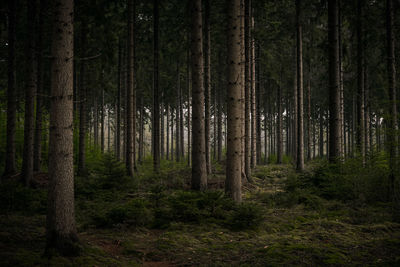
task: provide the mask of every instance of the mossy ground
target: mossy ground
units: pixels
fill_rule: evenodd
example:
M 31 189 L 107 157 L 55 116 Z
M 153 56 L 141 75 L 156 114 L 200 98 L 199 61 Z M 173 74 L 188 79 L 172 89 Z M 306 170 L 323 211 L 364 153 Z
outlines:
M 69 258 L 54 256 L 50 259 L 43 256 L 45 241 L 45 209 L 40 207 L 28 212 L 14 202 L 6 204 L 0 217 L 0 266 L 199 266 L 267 266 L 290 265 L 325 266 L 357 265 L 362 266 L 389 266 L 400 265 L 400 224 L 393 221 L 390 206 L 385 203 L 365 204 L 326 199 L 304 192 L 293 201 L 294 197 L 285 192 L 285 180 L 294 173 L 289 165 L 260 167 L 254 172 L 254 184 L 245 184 L 244 189 L 244 202 L 256 205 L 259 209 L 254 211 L 230 206 L 218 192 L 223 189 L 223 174 L 221 166 L 216 166 L 215 173 L 211 178 L 210 186 L 214 192 L 206 195 L 187 194 L 182 192 L 187 189 L 190 171 L 184 163 L 179 164 L 164 162 L 161 173 L 156 175 L 151 174 L 151 162 L 146 162 L 139 170 L 140 176 L 133 181 L 111 177 L 112 173 L 98 171 L 88 177 L 77 177 L 76 202 L 77 223 L 82 252 L 80 256 Z M 237 217 L 254 215 L 256 224 Z M 33 196 L 43 195 L 44 189 L 31 189 Z M 13 185 L 15 198 L 20 194 L 18 185 Z M 241 224 L 230 224 L 236 218 Z M 261 221 L 256 215 L 261 211 Z M 31 196 L 26 201 L 37 198 Z M 100 173 L 107 174 L 102 178 Z

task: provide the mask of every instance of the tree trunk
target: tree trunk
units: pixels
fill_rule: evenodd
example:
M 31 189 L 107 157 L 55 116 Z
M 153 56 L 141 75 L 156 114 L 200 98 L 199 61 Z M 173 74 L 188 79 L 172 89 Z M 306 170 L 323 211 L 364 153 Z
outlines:
M 190 105 L 191 85 L 191 81 L 190 62 L 190 52 L 188 48 L 187 53 L 187 91 L 187 119 L 188 139 L 188 154 L 187 152 L 188 157 L 188 161 L 187 162 L 189 167 L 191 163 L 191 129 L 190 124 L 191 126 L 190 117 L 191 119 Z M 189 39 L 189 30 L 188 32 L 188 41 Z
M 177 68 L 177 95 L 175 105 L 176 109 L 176 118 L 175 116 L 176 122 L 176 138 L 175 142 L 176 144 L 175 148 L 176 158 L 175 156 L 176 162 L 178 162 L 180 161 L 181 152 L 180 145 L 180 134 L 181 136 L 180 127 L 180 109 L 179 104 L 180 84 L 180 78 L 179 63 L 178 61 Z
M 33 178 L 33 163 L 34 131 L 35 133 L 34 103 L 37 87 L 37 66 L 35 44 L 35 32 L 36 10 L 36 0 L 28 0 L 28 14 L 27 27 L 28 37 L 27 37 L 26 72 L 27 78 L 25 86 L 26 86 L 25 93 L 25 109 L 24 132 L 24 144 L 21 177 L 27 187 Z
M 240 22 L 241 18 L 240 5 L 240 0 L 227 0 L 228 20 L 227 44 L 228 54 L 228 74 L 227 99 L 228 103 L 227 108 L 228 123 L 227 154 L 226 177 L 225 191 L 229 195 L 237 202 L 241 202 L 242 198 L 241 193 L 241 133 L 242 122 L 240 121 L 242 109 L 241 97 L 241 88 L 242 84 L 240 83 L 241 69 L 241 55 L 241 43 Z
M 74 243 L 78 240 L 76 230 L 74 208 L 74 179 L 73 156 L 73 0 L 57 0 L 55 4 L 54 15 L 52 46 L 52 64 L 50 124 L 49 165 L 48 167 L 50 179 L 48 197 L 48 203 L 46 235 L 46 250 L 57 249 L 62 255 L 69 255 L 77 253 L 77 249 Z
M 159 79 L 158 81 L 159 75 L 159 46 L 158 42 L 159 36 L 159 19 L 158 0 L 153 0 L 153 23 L 154 29 L 153 31 L 154 35 L 154 39 L 153 43 L 154 47 L 154 63 L 153 68 L 154 66 L 153 81 L 153 113 L 152 111 L 153 119 L 153 123 L 152 127 L 153 133 L 153 167 L 155 172 L 158 172 L 160 167 L 160 135 L 159 106 Z
M 100 134 L 101 142 L 101 152 L 104 153 L 105 143 L 105 118 L 104 96 L 104 84 L 105 86 L 104 79 L 104 70 L 103 68 L 101 75 L 101 87 L 102 85 L 101 92 L 101 98 L 100 115 L 101 115 L 100 119 L 101 135 Z
M 222 99 L 222 90 L 223 86 L 222 85 L 221 74 L 220 72 L 219 79 L 220 83 L 219 81 L 220 86 L 217 90 L 217 123 L 218 127 L 217 134 L 217 161 L 220 162 L 222 161 L 222 138 L 223 140 L 222 131 L 222 110 L 223 106 Z
M 257 46 L 257 54 L 256 67 L 257 65 L 256 72 L 256 160 L 257 165 L 261 164 L 261 112 L 261 101 L 260 70 L 260 48 L 258 44 Z
M 282 136 L 282 103 L 281 90 L 282 76 L 282 72 L 283 70 L 281 68 L 281 78 L 279 83 L 277 86 L 277 130 L 276 134 L 277 138 L 276 137 L 277 155 L 277 164 L 282 164 L 283 149 Z
M 128 39 L 127 78 L 127 84 L 126 119 L 126 165 L 128 177 L 129 176 L 133 177 L 134 173 L 134 165 L 135 157 L 134 159 L 135 149 L 135 115 L 136 111 L 135 104 L 134 74 L 134 32 L 135 10 L 135 0 L 128 0 Z
M 170 119 L 169 110 L 169 106 L 167 103 L 166 108 L 166 132 L 167 130 L 166 137 L 166 159 L 169 160 L 169 150 L 170 152 L 169 145 L 169 131 L 170 133 L 169 128 L 169 123 Z
M 192 143 L 192 189 L 197 190 L 205 190 L 207 187 L 207 176 L 205 152 L 204 108 L 204 81 L 203 77 L 204 71 L 203 61 L 202 36 L 202 13 L 201 0 L 193 0 L 191 8 L 191 51 L 192 73 L 192 124 L 194 137 Z
M 17 99 L 15 83 L 15 47 L 16 29 L 15 31 L 16 23 L 16 5 L 15 0 L 9 0 L 8 3 L 8 71 L 8 79 L 7 102 L 7 131 L 6 154 L 6 158 L 4 176 L 12 176 L 17 172 L 16 167 L 15 143 L 16 123 L 16 119 Z
M 77 172 L 79 176 L 83 176 L 86 172 L 85 161 L 85 147 L 86 125 L 86 118 L 87 114 L 86 107 L 86 96 L 85 73 L 85 61 L 81 61 L 80 64 L 79 87 L 79 135 L 78 158 L 78 168 Z M 82 51 L 81 57 L 84 57 L 85 55 L 87 40 L 86 41 L 87 31 L 86 24 L 82 24 L 81 35 L 81 50 Z
M 34 152 L 33 167 L 34 171 L 39 172 L 41 167 L 41 158 L 42 148 L 41 144 L 42 138 L 42 130 L 43 124 L 42 120 L 43 104 L 43 89 L 42 60 L 43 44 L 42 46 L 43 32 L 43 23 L 45 15 L 45 11 L 47 8 L 47 4 L 46 0 L 41 0 L 40 3 L 39 20 L 37 30 L 36 50 L 37 66 L 37 84 L 36 107 L 36 117 L 34 139 Z
M 310 161 L 312 157 L 311 142 L 311 136 L 312 138 L 311 131 L 312 127 L 311 125 L 312 121 L 311 114 L 311 75 L 311 59 L 309 59 L 308 62 L 308 76 L 307 95 L 307 160 Z
M 297 158 L 296 156 L 297 164 L 297 171 L 304 171 L 304 129 L 303 124 L 304 126 L 303 101 L 303 71 L 302 48 L 302 34 L 301 11 L 301 0 L 296 0 L 296 13 L 297 35 L 297 94 L 298 102 L 297 109 L 298 107 L 297 114 L 298 117 L 297 122 Z
M 257 120 L 256 107 L 256 70 L 255 47 L 255 40 L 253 32 L 254 30 L 254 19 L 252 5 L 250 8 L 250 21 L 251 23 L 250 28 L 251 56 L 250 55 L 251 61 L 250 65 L 251 67 L 251 123 L 251 169 L 256 167 L 257 160 L 256 147 L 257 147 L 256 142 L 257 135 L 256 134 L 256 124 Z
M 206 162 L 207 174 L 211 174 L 211 168 L 210 147 L 210 121 L 211 113 L 210 111 L 211 107 L 210 103 L 211 93 L 211 51 L 210 28 L 210 7 L 209 0 L 204 0 L 205 11 L 204 22 L 204 79 L 205 79 L 204 83 L 205 119 L 205 150 Z
M 118 51 L 118 82 L 117 103 L 117 108 L 116 113 L 117 117 L 116 124 L 116 156 L 118 160 L 120 160 L 121 152 L 120 153 L 121 143 L 121 87 L 122 83 L 121 79 L 122 63 L 122 49 L 121 40 L 119 40 Z
M 251 90 L 251 49 L 250 51 L 251 46 L 250 41 L 251 43 L 250 34 L 250 0 L 245 0 L 245 30 L 244 28 L 245 36 L 245 87 L 244 85 L 245 91 L 245 112 L 244 116 L 245 126 L 244 136 L 245 134 L 244 147 L 244 168 L 247 179 L 251 179 L 251 133 L 251 106 L 250 100 L 251 94 L 250 96 Z
M 388 112 L 389 116 L 388 117 L 388 128 L 387 143 L 389 150 L 389 176 L 391 183 L 391 192 L 393 195 L 395 188 L 395 176 L 397 165 L 397 144 L 398 146 L 397 133 L 398 129 L 397 122 L 396 89 L 395 49 L 395 40 L 393 30 L 394 26 L 393 5 L 393 0 L 387 0 L 386 7 L 386 26 L 387 50 L 387 54 L 388 92 L 390 104 Z
M 182 86 L 180 86 L 179 89 L 179 108 L 180 118 L 179 122 L 180 132 L 180 153 L 181 157 L 184 158 L 184 121 L 183 109 L 182 96 Z
M 363 66 L 364 62 L 363 41 L 362 35 L 363 27 L 363 8 L 364 0 L 358 0 L 357 3 L 357 90 L 358 94 L 357 99 L 357 133 L 356 137 L 357 145 L 357 149 L 361 157 L 364 165 L 365 161 L 365 143 L 364 145 L 365 138 L 364 115 L 364 73 Z

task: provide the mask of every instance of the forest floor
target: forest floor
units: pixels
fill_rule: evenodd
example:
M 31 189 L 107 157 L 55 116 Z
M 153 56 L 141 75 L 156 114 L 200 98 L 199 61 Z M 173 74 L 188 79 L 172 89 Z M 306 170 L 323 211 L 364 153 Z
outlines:
M 64 257 L 55 255 L 51 258 L 43 257 L 45 238 L 46 191 L 43 186 L 36 189 L 26 189 L 15 184 L 2 185 L 1 194 L 3 211 L 0 216 L 0 266 L 233 266 L 275 266 L 279 265 L 330 266 L 355 265 L 366 266 L 387 266 L 400 265 L 400 224 L 393 221 L 387 204 L 367 205 L 353 202 L 347 203 L 336 200 L 327 200 L 311 194 L 299 194 L 294 197 L 285 192 L 286 179 L 294 174 L 290 165 L 272 165 L 257 167 L 254 173 L 254 183 L 244 185 L 244 204 L 236 206 L 223 197 L 224 177 L 221 165 L 217 166 L 209 182 L 210 192 L 203 194 L 187 192 L 190 169 L 183 164 L 164 163 L 160 175 L 150 173 L 151 162 L 146 162 L 139 170 L 140 176 L 133 182 L 118 177 L 121 166 L 110 158 L 108 163 L 100 164 L 97 174 L 76 178 L 76 212 L 81 251 L 80 257 Z

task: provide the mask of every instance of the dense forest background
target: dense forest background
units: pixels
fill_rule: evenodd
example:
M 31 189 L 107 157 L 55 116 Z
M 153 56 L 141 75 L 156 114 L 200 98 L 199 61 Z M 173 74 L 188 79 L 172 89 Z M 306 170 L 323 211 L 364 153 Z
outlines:
M 399 95 L 400 16 L 398 0 L 298 0 L 294 1 L 246 0 L 155 0 L 151 1 L 133 0 L 8 0 L 0 4 L 0 227 L 0 264 L 6 266 L 74 265 L 119 266 L 144 264 L 150 266 L 201 265 L 399 265 L 400 232 Z

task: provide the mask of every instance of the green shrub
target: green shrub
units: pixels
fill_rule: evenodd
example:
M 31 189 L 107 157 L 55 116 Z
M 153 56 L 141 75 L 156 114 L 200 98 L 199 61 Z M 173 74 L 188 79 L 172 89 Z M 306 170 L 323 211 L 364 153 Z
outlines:
M 0 213 L 6 213 L 14 211 L 22 212 L 25 214 L 36 214 L 34 213 L 44 214 L 46 213 L 47 201 L 47 190 L 39 189 L 34 189 L 26 187 L 20 183 L 16 181 L 5 181 L 0 184 Z
M 260 225 L 263 220 L 263 211 L 261 207 L 255 203 L 241 203 L 235 207 L 234 211 L 229 221 L 227 222 L 230 228 L 234 230 L 257 229 Z

